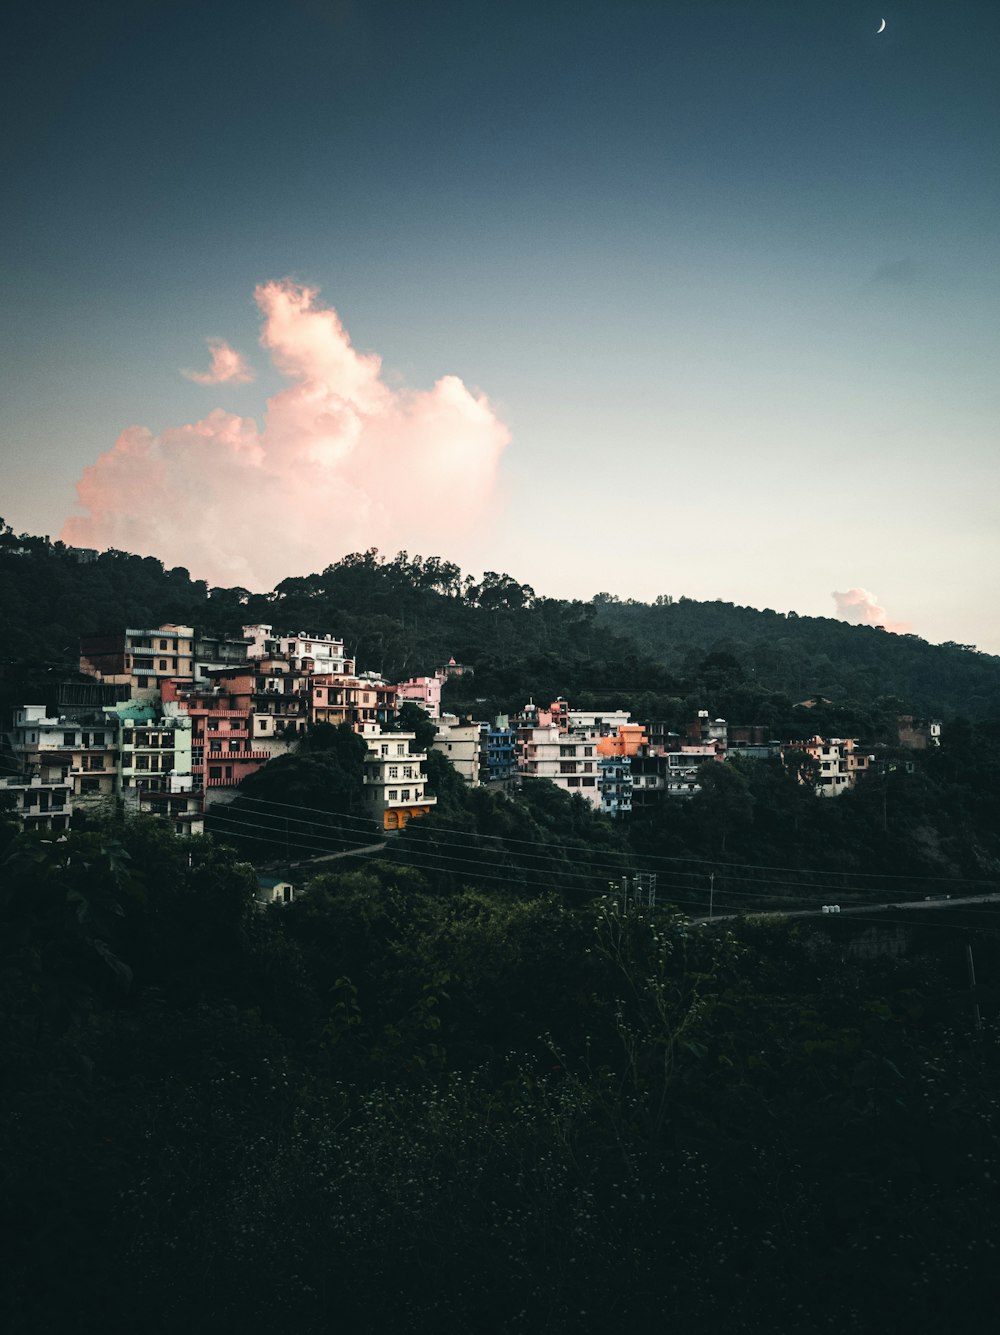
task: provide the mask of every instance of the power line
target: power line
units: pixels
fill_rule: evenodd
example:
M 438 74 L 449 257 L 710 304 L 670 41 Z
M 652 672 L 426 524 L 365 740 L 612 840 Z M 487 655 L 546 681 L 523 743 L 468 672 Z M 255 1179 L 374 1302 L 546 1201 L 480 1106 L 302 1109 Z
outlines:
M 833 877 L 848 875 L 859 879 L 939 882 L 951 885 L 997 885 L 996 881 L 983 878 L 932 876 L 922 874 L 845 872 L 822 868 L 795 867 L 745 863 L 727 863 L 718 859 L 633 853 L 629 851 L 622 855 L 633 858 L 640 857 L 648 862 L 673 864 L 678 862 L 714 867 L 720 875 L 725 875 L 727 868 L 742 870 L 773 871 Z M 513 836 L 464 831 L 434 823 L 433 832 L 450 833 L 472 838 L 497 840 L 507 844 L 525 844 L 537 848 L 537 842 Z M 285 808 L 325 815 L 333 814 L 320 809 L 298 804 L 282 803 L 274 799 L 259 799 L 240 793 L 233 802 L 251 802 L 259 805 Z M 547 847 L 577 854 L 582 850 L 571 845 L 547 843 Z M 368 818 L 337 815 L 337 819 L 360 822 Z

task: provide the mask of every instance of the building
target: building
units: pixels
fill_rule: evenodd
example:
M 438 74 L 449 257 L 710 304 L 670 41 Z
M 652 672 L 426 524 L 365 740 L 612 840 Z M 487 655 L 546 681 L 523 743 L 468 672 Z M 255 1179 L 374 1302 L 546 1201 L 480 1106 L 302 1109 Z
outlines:
M 250 644 L 249 639 L 212 636 L 199 633 L 195 636 L 194 649 L 194 681 L 201 683 L 207 682 L 214 671 L 246 669 Z
M 295 888 L 292 882 L 276 878 L 257 875 L 257 881 L 258 891 L 256 896 L 258 905 L 262 907 L 266 907 L 272 904 L 287 904 L 293 902 L 295 897 Z
M 375 723 L 363 725 L 362 734 L 368 748 L 364 766 L 365 799 L 372 816 L 384 831 L 402 829 L 411 820 L 427 814 L 437 802 L 437 798 L 429 794 L 426 787 L 426 753 L 410 751 L 410 743 L 415 741 L 415 733 L 386 733 Z
M 337 675 L 353 674 L 355 670 L 354 660 L 345 655 L 344 641 L 333 636 L 304 632 L 274 632 L 270 625 L 259 624 L 243 626 L 244 636 L 248 642 L 248 657 L 252 659 L 283 658 L 293 669 L 309 673 Z
M 179 833 L 186 835 L 201 834 L 204 828 L 201 785 L 196 782 L 193 770 L 194 719 L 175 704 L 167 704 L 165 713 L 157 707 L 136 705 L 120 706 L 117 710 L 119 725 L 119 796 L 123 810 L 158 815 L 169 819 Z
M 482 724 L 466 719 L 461 720 L 455 715 L 445 714 L 440 721 L 432 748 L 447 756 L 458 773 L 469 786 L 479 787 L 482 777 Z
M 437 720 L 441 715 L 441 693 L 444 678 L 440 675 L 430 677 L 424 676 L 411 678 L 399 683 L 396 688 L 399 705 L 408 701 L 415 703 L 425 710 L 431 718 Z
M 336 726 L 345 724 L 360 732 L 366 724 L 385 724 L 391 722 L 396 712 L 397 688 L 373 673 L 365 673 L 358 676 L 315 675 L 309 678 L 307 685 L 309 696 L 309 718 L 313 724 L 326 723 Z
M 798 753 L 808 755 L 817 763 L 816 795 L 826 797 L 834 797 L 853 788 L 861 775 L 867 773 L 875 757 L 861 750 L 856 739 L 823 738 L 815 736 L 805 741 L 786 743 L 781 757 L 785 759 Z
M 232 690 L 218 679 L 213 686 L 166 683 L 164 690 L 164 710 L 172 716 L 179 713 L 189 716 L 191 723 L 191 771 L 194 792 L 202 794 L 204 806 L 232 797 L 230 790 L 268 761 L 274 752 L 262 743 L 257 733 L 263 728 L 263 737 L 271 738 L 272 717 L 264 715 L 257 719 L 251 706 L 251 694 L 255 680 L 252 676 L 239 674 L 231 679 Z
M 597 737 L 562 733 L 554 722 L 537 727 L 523 726 L 518 728 L 516 745 L 518 770 L 523 777 L 547 779 L 570 794 L 578 794 L 594 807 L 599 807 L 601 799 L 597 781 L 598 768 Z
M 28 776 L 39 777 L 43 766 L 48 773 L 60 772 L 61 780 L 69 783 L 76 808 L 95 812 L 113 808 L 117 789 L 117 742 L 115 721 L 100 713 L 78 718 L 48 716 L 44 705 L 29 704 L 16 709 L 9 737 L 9 750 L 14 761 Z
M 0 810 L 16 818 L 26 830 L 34 829 L 55 832 L 68 830 L 72 813 L 72 786 L 61 765 L 55 761 L 41 760 L 33 774 L 7 772 L 6 765 L 0 777 Z
M 939 747 L 941 740 L 941 722 L 937 720 L 919 720 L 910 715 L 900 715 L 897 720 L 898 738 L 899 745 L 911 749 L 926 749 Z
M 509 785 L 517 773 L 515 746 L 515 735 L 507 715 L 501 715 L 496 718 L 492 724 L 484 723 L 480 725 L 482 736 L 481 744 L 485 753 L 485 770 L 481 763 L 481 779 L 492 784 Z
M 192 627 L 167 623 L 159 627 L 143 629 L 129 628 L 112 632 L 80 637 L 80 671 L 110 684 L 128 685 L 131 699 L 151 701 L 159 694 L 163 681 L 169 679 L 192 680 L 194 672 L 194 631 Z
M 616 818 L 632 812 L 633 786 L 632 759 L 623 755 L 601 755 L 598 761 L 598 787 L 600 795 L 600 809 L 603 814 Z

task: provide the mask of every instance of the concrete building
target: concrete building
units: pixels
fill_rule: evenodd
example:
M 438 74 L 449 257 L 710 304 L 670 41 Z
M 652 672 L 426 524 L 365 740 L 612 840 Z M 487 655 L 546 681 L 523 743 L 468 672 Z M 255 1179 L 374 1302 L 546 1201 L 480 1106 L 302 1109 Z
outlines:
M 231 790 L 270 759 L 273 753 L 255 735 L 263 725 L 266 737 L 272 720 L 269 715 L 256 720 L 251 705 L 250 688 L 244 689 L 254 678 L 240 674 L 233 678 L 233 690 L 228 689 L 220 683 L 210 686 L 167 683 L 164 690 L 164 709 L 168 714 L 183 713 L 191 719 L 191 770 L 194 791 L 202 794 L 205 806 L 232 797 Z
M 597 781 L 598 766 L 597 736 L 561 733 L 556 724 L 550 723 L 539 727 L 521 726 L 517 733 L 517 760 L 519 773 L 524 777 L 547 779 L 572 795 L 578 794 L 595 807 L 599 807 L 601 799 Z
M 916 719 L 911 715 L 900 715 L 897 720 L 898 736 L 899 745 L 912 749 L 926 749 L 939 747 L 941 740 L 941 721 L 933 719 L 927 720 Z
M 455 715 L 445 714 L 440 721 L 432 748 L 447 756 L 468 786 L 478 787 L 482 780 L 482 724 L 466 719 L 461 720 Z
M 568 727 L 570 731 L 608 736 L 616 734 L 621 727 L 632 722 L 630 714 L 627 710 L 592 710 L 570 709 L 568 713 Z
M 131 698 L 147 702 L 155 699 L 166 679 L 192 680 L 194 669 L 194 631 L 192 627 L 166 623 L 158 628 L 127 628 L 103 634 L 83 636 L 80 642 L 80 671 L 104 682 L 129 686 Z
M 517 771 L 515 748 L 515 734 L 506 715 L 496 717 L 492 724 L 484 723 L 480 725 L 483 736 L 482 745 L 485 751 L 485 772 L 481 764 L 481 777 L 490 784 L 507 785 L 515 778 Z
M 25 705 L 15 710 L 13 724 L 9 737 L 9 752 L 25 774 L 37 777 L 43 764 L 51 774 L 58 769 L 63 780 L 68 781 L 76 807 L 94 812 L 113 809 L 117 786 L 117 742 L 115 724 L 102 713 L 82 718 L 48 717 L 44 705 Z
M 325 674 L 310 676 L 307 685 L 309 696 L 309 719 L 313 724 L 328 723 L 334 726 L 345 724 L 360 732 L 367 724 L 385 724 L 391 722 L 396 712 L 396 687 L 372 672 L 358 676 L 332 675 Z
M 402 829 L 411 820 L 426 814 L 436 805 L 437 798 L 427 793 L 426 785 L 426 753 L 411 752 L 409 744 L 415 740 L 415 733 L 384 733 L 378 724 L 371 723 L 363 726 L 362 735 L 368 747 L 364 765 L 364 782 L 366 802 L 373 817 L 385 831 Z
M 243 627 L 244 636 L 248 642 L 248 657 L 253 659 L 282 657 L 293 669 L 309 673 L 336 675 L 353 674 L 355 670 L 354 660 L 345 655 L 344 641 L 333 636 L 304 632 L 275 632 L 270 625 L 256 624 Z
M 199 633 L 195 636 L 194 649 L 194 669 L 193 674 L 195 682 L 201 684 L 208 683 L 212 674 L 221 671 L 247 669 L 249 644 L 249 639 L 212 636 Z
M 0 778 L 0 809 L 17 819 L 26 830 L 34 829 L 55 832 L 64 832 L 69 828 L 72 811 L 72 786 L 60 763 L 46 759 L 39 762 L 33 774 L 8 772 L 6 762 Z
M 443 679 L 439 674 L 431 677 L 424 676 L 411 678 L 399 683 L 396 688 L 399 705 L 409 701 L 415 703 L 425 710 L 431 718 L 436 720 L 441 717 L 441 695 Z
M 622 755 L 601 755 L 598 760 L 598 787 L 600 795 L 600 809 L 602 813 L 614 818 L 631 813 L 633 806 L 633 787 L 632 758 Z
M 787 743 L 783 750 L 783 757 L 799 752 L 810 756 L 817 764 L 817 780 L 815 789 L 817 796 L 834 797 L 853 788 L 860 776 L 868 771 L 874 757 L 859 748 L 858 742 L 854 739 L 824 738 L 815 736 L 805 741 Z

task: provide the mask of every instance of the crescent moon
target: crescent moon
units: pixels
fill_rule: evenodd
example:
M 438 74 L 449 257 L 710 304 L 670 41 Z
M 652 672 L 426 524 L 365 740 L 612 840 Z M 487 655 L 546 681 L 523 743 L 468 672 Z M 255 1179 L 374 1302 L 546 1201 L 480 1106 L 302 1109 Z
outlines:
M 877 29 L 877 33 L 880 33 L 885 30 L 886 22 L 885 18 L 882 18 L 880 27 Z

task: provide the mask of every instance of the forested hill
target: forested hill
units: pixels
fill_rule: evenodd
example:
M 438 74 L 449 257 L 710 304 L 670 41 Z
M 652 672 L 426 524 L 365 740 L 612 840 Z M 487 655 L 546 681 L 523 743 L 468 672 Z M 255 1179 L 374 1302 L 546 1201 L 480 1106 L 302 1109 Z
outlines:
M 694 703 L 735 721 L 763 723 L 779 734 L 818 730 L 876 735 L 898 711 L 982 720 L 1000 718 L 1000 659 L 957 644 L 933 646 L 919 639 L 835 621 L 690 600 L 651 605 L 599 595 L 587 602 L 547 598 L 509 575 L 487 572 L 476 580 L 446 560 L 400 554 L 389 560 L 374 551 L 347 555 L 320 573 L 283 580 L 269 593 L 209 586 L 180 567 L 166 570 L 160 561 L 111 550 L 85 561 L 59 543 L 14 533 L 0 521 L 0 650 L 5 704 L 43 673 L 75 668 L 79 634 L 126 624 L 192 623 L 207 631 L 237 633 L 244 622 L 342 635 L 360 668 L 381 671 L 391 680 L 429 672 L 452 656 L 475 668 L 475 677 L 448 687 L 452 707 L 502 708 L 564 696 L 585 707 L 626 705 L 642 715 L 685 718 Z M 820 696 L 829 701 L 813 711 L 793 710 L 797 701 Z

